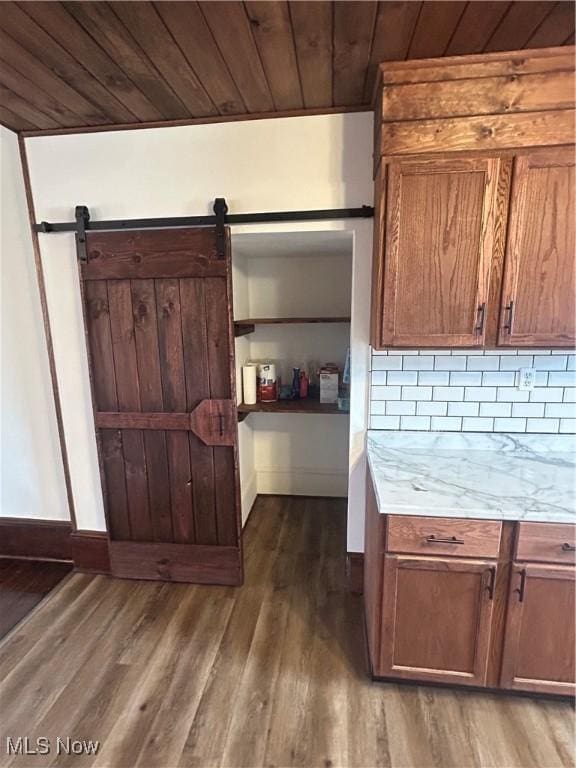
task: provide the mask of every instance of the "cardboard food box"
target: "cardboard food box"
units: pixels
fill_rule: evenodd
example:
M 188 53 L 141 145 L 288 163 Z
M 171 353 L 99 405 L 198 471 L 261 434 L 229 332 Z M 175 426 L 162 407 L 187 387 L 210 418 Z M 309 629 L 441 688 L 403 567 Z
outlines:
M 321 368 L 319 372 L 320 394 L 320 403 L 330 404 L 334 404 L 338 402 L 339 382 L 339 371 L 336 365 L 328 364 Z

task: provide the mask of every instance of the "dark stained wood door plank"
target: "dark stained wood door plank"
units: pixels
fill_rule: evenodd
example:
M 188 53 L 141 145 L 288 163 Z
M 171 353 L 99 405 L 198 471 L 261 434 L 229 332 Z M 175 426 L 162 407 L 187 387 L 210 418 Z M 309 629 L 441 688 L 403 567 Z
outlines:
M 184 229 L 134 232 L 88 233 L 87 241 L 88 262 L 81 265 L 94 398 L 95 422 L 98 432 L 106 509 L 109 522 L 112 572 L 119 576 L 236 584 L 243 578 L 240 540 L 238 468 L 229 247 L 225 259 L 217 255 L 215 229 Z M 232 553 L 226 563 L 218 558 L 227 549 Z

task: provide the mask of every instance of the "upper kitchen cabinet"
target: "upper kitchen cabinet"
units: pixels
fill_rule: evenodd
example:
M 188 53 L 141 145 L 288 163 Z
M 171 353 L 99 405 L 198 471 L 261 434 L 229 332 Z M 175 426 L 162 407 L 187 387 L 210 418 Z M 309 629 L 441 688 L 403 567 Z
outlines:
M 548 345 L 553 346 L 572 346 L 576 340 L 575 271 L 575 159 L 573 147 L 537 151 L 518 157 L 515 161 L 508 229 L 508 243 L 506 251 L 499 343 L 503 345 L 520 346 Z
M 375 226 L 372 318 L 372 344 L 375 348 L 396 347 L 568 346 L 574 344 L 574 176 L 575 106 L 574 47 L 382 64 L 376 91 L 375 138 Z
M 391 163 L 388 167 L 387 202 L 384 253 L 384 271 L 380 337 L 384 345 L 401 346 L 478 346 L 484 343 L 486 312 L 494 236 L 495 206 L 499 165 L 498 159 L 474 158 Z

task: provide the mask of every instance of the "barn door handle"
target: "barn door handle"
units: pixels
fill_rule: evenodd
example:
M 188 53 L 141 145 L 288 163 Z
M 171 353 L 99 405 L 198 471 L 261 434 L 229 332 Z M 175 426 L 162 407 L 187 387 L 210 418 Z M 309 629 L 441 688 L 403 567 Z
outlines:
M 218 414 L 219 426 L 219 433 L 221 437 L 224 433 L 224 416 L 221 412 Z
M 479 336 L 484 332 L 486 308 L 486 303 L 484 302 L 478 306 L 477 311 L 477 326 L 475 327 L 475 331 Z
M 230 399 L 206 399 L 201 401 L 189 415 L 189 427 L 206 446 L 231 446 L 235 444 L 236 438 L 236 404 Z
M 494 599 L 494 594 L 496 574 L 496 567 L 492 566 L 487 571 L 490 575 L 488 584 L 485 589 L 487 591 L 489 599 L 492 600 Z
M 513 591 L 518 594 L 518 601 L 523 603 L 524 598 L 526 578 L 526 570 L 524 567 L 520 573 L 520 582 L 519 587 Z
M 576 551 L 576 546 L 571 544 L 567 542 L 565 542 L 564 544 L 563 542 L 561 549 L 565 552 L 572 552 Z
M 430 543 L 445 544 L 453 544 L 462 545 L 465 543 L 464 540 L 456 538 L 456 536 L 448 537 L 437 537 L 433 534 L 426 536 L 426 542 Z
M 514 302 L 511 300 L 508 305 L 504 306 L 504 312 L 507 313 L 507 320 L 503 327 L 506 332 L 511 335 L 514 312 Z

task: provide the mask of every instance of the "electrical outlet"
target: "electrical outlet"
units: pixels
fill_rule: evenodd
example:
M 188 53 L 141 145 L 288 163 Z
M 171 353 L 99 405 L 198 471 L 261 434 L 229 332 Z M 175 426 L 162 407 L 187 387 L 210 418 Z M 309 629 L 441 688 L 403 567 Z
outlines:
M 527 367 L 519 369 L 518 382 L 518 390 L 533 390 L 535 386 L 536 376 L 536 369 L 534 368 Z

